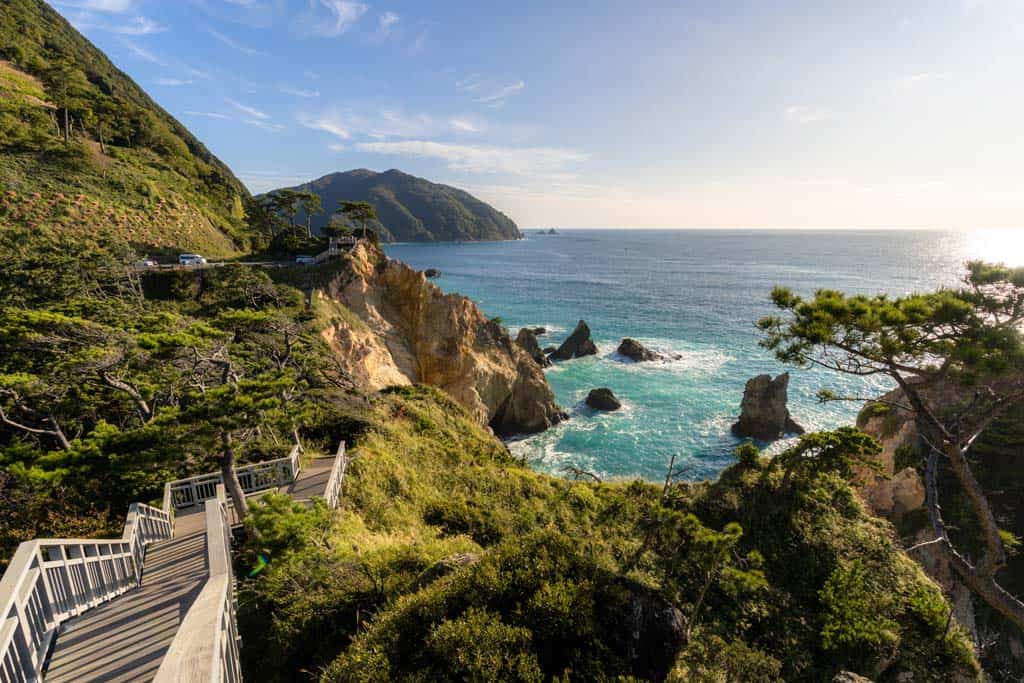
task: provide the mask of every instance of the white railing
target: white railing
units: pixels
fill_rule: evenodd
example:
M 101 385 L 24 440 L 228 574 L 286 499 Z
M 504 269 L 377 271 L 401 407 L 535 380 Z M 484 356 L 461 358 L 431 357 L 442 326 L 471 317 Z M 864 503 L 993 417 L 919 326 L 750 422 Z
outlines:
M 209 574 L 206 583 L 182 621 L 154 679 L 154 683 L 233 683 L 242 680 L 239 653 L 239 637 L 237 628 L 230 548 L 230 528 L 225 490 L 223 484 L 215 486 L 215 496 L 205 502 L 206 543 Z
M 235 471 L 243 491 L 247 494 L 289 484 L 297 477 L 301 467 L 301 447 L 296 445 L 287 457 L 236 467 Z M 222 474 L 218 471 L 166 483 L 164 498 L 175 510 L 195 505 L 216 496 L 216 487 L 224 483 Z
M 346 445 L 344 441 L 340 441 L 332 468 L 326 487 L 324 495 L 325 500 L 330 509 L 336 508 L 340 498 L 341 490 L 347 464 Z
M 352 246 L 358 243 L 359 238 L 352 236 L 339 236 L 330 240 L 328 249 L 318 254 L 314 258 L 314 263 L 319 264 L 338 254 L 343 253 L 342 245 Z
M 7 683 L 38 680 L 50 645 L 61 623 L 68 619 L 117 596 L 139 584 L 145 547 L 150 543 L 171 537 L 173 521 L 165 511 L 139 503 L 133 503 L 130 507 L 121 539 L 39 539 L 20 543 L 0 583 L 0 681 Z

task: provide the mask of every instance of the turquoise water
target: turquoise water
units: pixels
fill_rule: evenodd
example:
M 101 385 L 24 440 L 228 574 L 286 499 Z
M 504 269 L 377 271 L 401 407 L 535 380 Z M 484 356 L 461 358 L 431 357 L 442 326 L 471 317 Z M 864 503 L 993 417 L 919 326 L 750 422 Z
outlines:
M 730 459 L 738 440 L 730 434 L 746 379 L 758 373 L 777 373 L 787 370 L 758 345 L 757 318 L 772 312 L 769 293 L 776 283 L 806 295 L 822 287 L 850 292 L 902 294 L 955 282 L 966 258 L 999 255 L 993 244 L 956 233 L 923 232 L 703 231 L 572 230 L 553 236 L 529 234 L 525 240 L 510 242 L 388 246 L 389 255 L 420 269 L 440 268 L 439 287 L 473 297 L 488 316 L 500 316 L 513 335 L 522 326 L 547 326 L 549 335 L 539 338 L 542 346 L 559 344 L 581 318 L 587 320 L 600 351 L 599 356 L 565 362 L 547 371 L 548 381 L 572 420 L 547 432 L 512 443 L 513 451 L 526 456 L 538 467 L 555 473 L 572 464 L 606 476 L 661 478 L 672 454 L 678 454 L 692 480 L 715 475 Z M 887 386 L 826 373 L 791 368 L 790 409 L 797 421 L 809 429 L 831 428 L 852 421 L 858 407 L 850 404 L 819 405 L 813 396 L 821 388 L 878 394 Z M 633 364 L 613 353 L 624 336 L 637 338 L 649 347 L 682 355 L 681 361 Z M 580 403 L 591 388 L 609 386 L 625 405 L 616 413 L 595 413 Z

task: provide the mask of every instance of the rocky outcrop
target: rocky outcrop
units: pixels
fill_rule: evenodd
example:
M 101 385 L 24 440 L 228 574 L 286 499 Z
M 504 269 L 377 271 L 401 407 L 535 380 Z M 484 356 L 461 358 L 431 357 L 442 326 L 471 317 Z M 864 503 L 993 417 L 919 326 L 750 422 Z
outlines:
M 591 332 L 589 327 L 585 321 L 580 320 L 573 332 L 551 356 L 552 360 L 568 360 L 585 356 L 597 354 L 598 350 L 591 338 Z
M 443 389 L 499 435 L 539 432 L 567 417 L 558 405 L 540 367 L 496 322 L 488 320 L 472 300 L 456 294 L 445 294 L 426 279 L 424 274 L 385 256 L 379 249 L 362 242 L 346 253 L 317 297 L 331 321 L 322 334 L 335 351 L 341 369 L 364 389 L 377 390 L 393 384 L 424 383 Z
M 596 410 L 605 411 L 614 411 L 619 409 L 622 405 L 610 388 L 598 388 L 590 391 L 585 401 L 588 406 Z
M 616 639 L 621 641 L 612 644 L 615 650 L 627 652 L 632 674 L 643 680 L 663 681 L 672 668 L 685 641 L 685 618 L 682 612 L 653 590 L 637 582 L 623 579 L 623 591 L 628 600 L 628 609 Z
M 662 361 L 665 360 L 678 360 L 680 356 L 673 354 L 665 354 L 653 351 L 647 348 L 635 339 L 629 338 L 624 338 L 617 349 L 617 353 L 636 362 Z
M 741 405 L 741 414 L 738 421 L 732 427 L 733 434 L 743 437 L 751 437 L 763 441 L 774 441 L 786 434 L 802 434 L 805 430 L 793 421 L 787 408 L 789 375 L 788 371 L 773 379 L 767 374 L 757 376 L 749 380 L 746 384 Z
M 425 277 L 431 279 L 440 277 L 442 273 L 439 269 L 433 268 L 428 268 L 424 270 Z
M 540 347 L 536 335 L 535 329 L 527 328 L 521 328 L 514 342 L 528 353 L 540 367 L 547 367 L 552 364 Z

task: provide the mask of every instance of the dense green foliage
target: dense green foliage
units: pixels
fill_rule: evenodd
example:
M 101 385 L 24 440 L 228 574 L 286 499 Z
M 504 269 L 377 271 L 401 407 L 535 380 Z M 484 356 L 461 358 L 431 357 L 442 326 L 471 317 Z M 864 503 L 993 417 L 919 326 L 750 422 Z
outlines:
M 230 255 L 246 244 L 244 204 L 249 194 L 226 166 L 42 0 L 8 0 L 0 5 L 0 191 L 0 222 L 40 230 L 66 232 L 89 238 L 116 236 L 150 252 L 181 246 L 216 255 Z
M 417 387 L 385 392 L 359 413 L 342 508 L 332 523 L 321 511 L 306 513 L 279 500 L 252 515 L 263 536 L 248 551 L 270 553 L 271 567 L 240 587 L 247 670 L 266 679 L 301 680 L 325 666 L 323 680 L 599 680 L 627 676 L 658 680 L 826 680 L 843 667 L 888 681 L 910 671 L 916 680 L 943 680 L 955 670 L 970 675 L 975 666 L 969 643 L 955 623 L 947 629 L 948 607 L 940 591 L 895 546 L 890 525 L 867 515 L 848 482 L 825 464 L 796 468 L 786 486 L 784 460 L 769 461 L 743 450 L 741 461 L 714 483 L 672 486 L 665 494 L 653 484 L 567 481 L 536 473 L 514 460 L 459 407 L 435 390 Z M 824 440 L 831 446 L 855 460 L 865 438 L 852 430 Z M 635 618 L 636 610 L 679 610 L 678 630 Z M 802 452 L 808 454 L 824 437 L 810 434 Z M 281 544 L 281 528 L 304 530 Z
M 30 246 L 33 238 L 23 235 L 20 245 L 6 249 L 0 277 L 0 427 L 0 459 L 4 522 L 0 529 L 2 556 L 8 557 L 16 543 L 37 536 L 77 535 L 113 529 L 122 524 L 129 501 L 159 499 L 166 480 L 215 469 L 227 435 L 238 458 L 257 460 L 282 456 L 291 448 L 293 428 L 300 423 L 314 442 L 326 445 L 337 437 L 329 431 L 317 431 L 313 415 L 324 410 L 322 393 L 337 392 L 331 400 L 343 402 L 346 395 L 325 359 L 299 290 L 275 284 L 263 273 L 238 266 L 207 271 L 152 273 L 143 278 L 111 252 L 68 252 L 55 264 Z
M 376 211 L 376 216 L 365 219 L 356 217 L 348 226 L 370 228 L 385 241 L 460 241 L 516 239 L 520 237 L 519 230 L 511 219 L 468 193 L 453 187 L 438 184 L 394 170 L 381 173 L 361 169 L 340 173 L 334 173 L 290 189 L 290 191 L 310 192 L 320 197 L 324 212 L 312 216 L 311 226 L 318 232 L 339 218 L 332 213 L 344 201 L 369 203 Z M 308 219 L 307 213 L 300 207 L 296 215 L 300 224 Z M 284 190 L 277 190 L 265 196 L 280 194 Z

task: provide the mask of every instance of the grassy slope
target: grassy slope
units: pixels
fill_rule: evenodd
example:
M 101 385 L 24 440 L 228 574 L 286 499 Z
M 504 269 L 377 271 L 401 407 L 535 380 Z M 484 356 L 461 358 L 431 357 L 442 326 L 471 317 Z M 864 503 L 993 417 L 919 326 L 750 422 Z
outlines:
M 226 166 L 42 0 L 10 0 L 0 5 L 0 135 L 0 223 L 85 238 L 116 238 L 132 243 L 140 251 L 158 253 L 186 249 L 227 257 L 245 248 L 246 238 L 242 203 L 249 194 Z M 65 145 L 60 131 L 65 103 L 73 128 L 73 139 Z M 99 137 L 105 140 L 106 154 L 100 151 Z
M 517 462 L 452 401 L 433 389 L 411 387 L 386 393 L 340 419 L 356 455 L 346 479 L 344 507 L 333 520 L 284 509 L 257 511 L 255 521 L 264 532 L 260 547 L 271 554 L 271 569 L 242 585 L 241 609 L 247 671 L 263 680 L 306 680 L 327 664 L 323 680 L 527 680 L 569 672 L 571 680 L 595 680 L 635 672 L 628 655 L 629 597 L 639 588 L 663 595 L 667 587 L 657 559 L 649 553 L 629 572 L 626 567 L 642 542 L 642 512 L 658 499 L 659 487 L 647 484 L 571 482 L 537 473 Z M 975 666 L 967 641 L 956 627 L 946 633 L 946 604 L 937 588 L 894 546 L 891 526 L 866 514 L 847 483 L 829 477 L 787 498 L 779 492 L 781 473 L 764 462 L 753 468 L 732 468 L 715 484 L 684 487 L 674 507 L 695 513 L 714 529 L 737 520 L 747 529 L 741 549 L 761 552 L 770 588 L 737 595 L 720 586 L 713 589 L 691 646 L 676 662 L 674 676 L 715 681 L 728 672 L 735 680 L 827 680 L 842 667 L 873 674 L 878 662 L 892 659 L 877 680 L 891 680 L 908 671 L 917 680 L 946 680 L 958 673 L 970 679 Z M 866 567 L 868 584 L 856 586 L 867 598 L 833 615 L 820 590 L 839 572 L 848 567 Z M 435 562 L 468 552 L 481 560 L 432 583 L 425 580 Z M 826 648 L 819 633 L 827 622 L 869 639 Z M 671 602 L 688 615 L 696 590 L 692 584 Z M 863 623 L 881 626 L 875 636 L 861 634 Z

